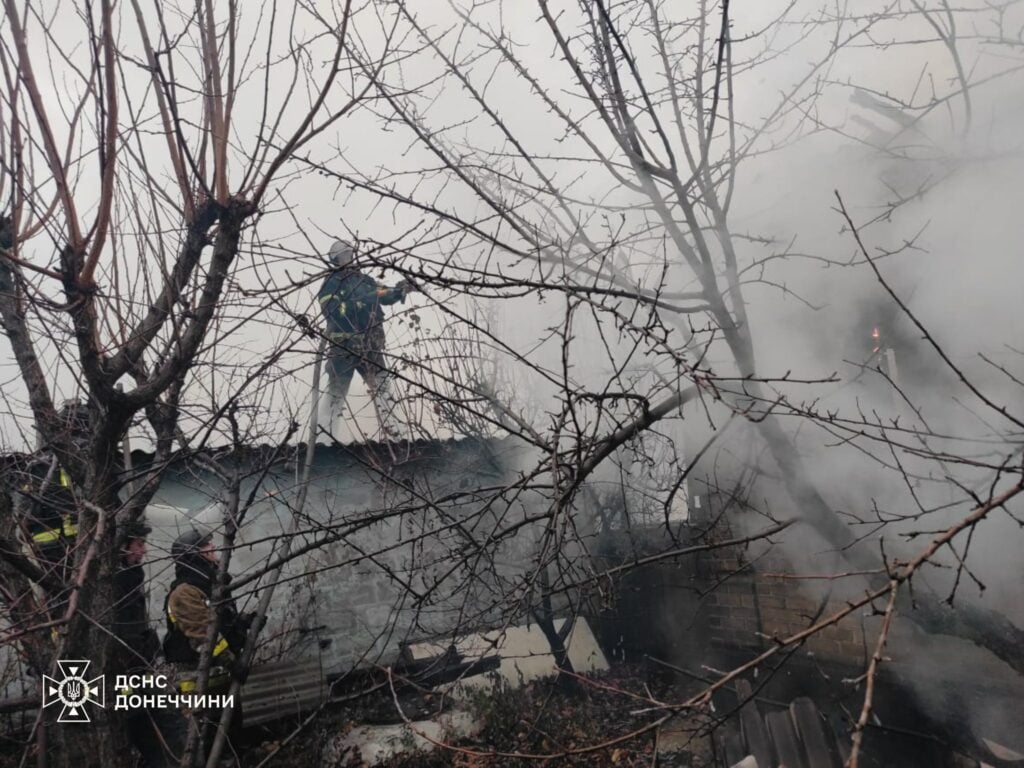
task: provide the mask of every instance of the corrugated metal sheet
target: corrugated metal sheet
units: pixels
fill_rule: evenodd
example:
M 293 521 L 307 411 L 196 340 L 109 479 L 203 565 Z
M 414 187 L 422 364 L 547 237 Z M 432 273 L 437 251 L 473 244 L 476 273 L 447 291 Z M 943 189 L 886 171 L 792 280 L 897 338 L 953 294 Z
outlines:
M 315 662 L 282 663 L 259 666 L 253 669 L 241 692 L 244 725 L 248 727 L 278 719 L 300 715 L 318 707 L 325 701 L 328 694 L 328 686 L 321 663 Z

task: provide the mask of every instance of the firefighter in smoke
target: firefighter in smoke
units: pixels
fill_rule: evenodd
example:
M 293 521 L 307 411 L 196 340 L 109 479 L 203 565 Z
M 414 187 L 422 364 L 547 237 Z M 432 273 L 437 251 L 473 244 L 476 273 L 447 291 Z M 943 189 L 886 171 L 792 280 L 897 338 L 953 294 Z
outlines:
M 329 431 L 333 431 L 336 421 L 341 415 L 354 372 L 359 372 L 373 400 L 382 429 L 387 437 L 398 436 L 393 417 L 395 405 L 390 389 L 390 375 L 384 359 L 385 340 L 383 307 L 403 302 L 407 294 L 415 290 L 411 283 L 404 281 L 393 287 L 379 286 L 376 281 L 353 266 L 355 253 L 352 244 L 338 239 L 330 247 L 328 259 L 335 268 L 325 280 L 319 292 L 319 301 L 327 328 L 327 338 L 330 344 L 327 360 L 329 386 L 327 402 L 323 415 Z
M 218 630 L 210 650 L 212 656 L 206 694 L 226 694 L 233 678 L 245 678 L 240 661 L 252 615 L 239 615 L 229 591 L 215 607 L 211 603 L 220 559 L 212 543 L 212 536 L 192 529 L 180 535 L 172 545 L 171 554 L 175 564 L 175 578 L 170 587 L 165 603 L 167 630 L 163 643 L 164 657 L 172 668 L 178 693 L 193 694 L 197 692 L 197 669 L 210 624 L 216 617 Z M 233 742 L 240 731 L 242 716 L 240 702 L 235 700 L 230 737 Z M 202 716 L 211 726 L 206 736 L 211 737 L 220 718 L 220 710 L 206 710 Z

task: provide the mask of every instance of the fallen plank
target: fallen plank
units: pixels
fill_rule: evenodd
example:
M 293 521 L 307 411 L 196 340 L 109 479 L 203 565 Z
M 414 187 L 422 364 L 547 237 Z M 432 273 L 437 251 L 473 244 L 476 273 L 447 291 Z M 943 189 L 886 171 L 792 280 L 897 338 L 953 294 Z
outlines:
M 778 768 L 805 768 L 801 746 L 787 711 L 769 713 L 765 718 L 768 730 L 778 756 Z
M 768 768 L 774 768 L 773 752 L 767 730 L 754 700 L 752 688 L 749 682 L 743 679 L 738 679 L 735 685 L 740 702 L 747 702 L 740 708 L 740 719 L 742 731 L 747 750 L 757 761 L 758 765 Z
M 816 706 L 811 699 L 804 697 L 793 700 L 790 706 L 790 714 L 798 735 L 804 747 L 809 768 L 837 768 L 838 763 L 833 751 L 829 746 L 830 740 L 825 730 L 825 723 Z
M 851 737 L 848 725 L 840 715 L 832 715 L 828 720 L 828 724 L 834 736 L 840 761 L 844 765 L 850 755 L 851 747 Z
M 743 757 L 747 754 L 743 746 L 740 733 L 727 725 L 718 730 L 718 745 L 724 765 L 730 766 L 741 761 Z

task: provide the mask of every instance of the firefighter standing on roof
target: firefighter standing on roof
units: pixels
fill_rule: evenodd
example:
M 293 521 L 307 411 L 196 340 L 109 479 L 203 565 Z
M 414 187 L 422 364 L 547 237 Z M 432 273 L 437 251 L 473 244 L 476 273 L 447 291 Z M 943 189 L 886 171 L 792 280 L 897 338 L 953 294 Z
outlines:
M 353 266 L 354 250 L 350 243 L 338 239 L 330 248 L 329 259 L 335 269 L 325 280 L 319 292 L 319 302 L 327 327 L 327 337 L 330 344 L 327 361 L 329 384 L 327 422 L 329 432 L 335 425 L 336 419 L 341 415 L 354 372 L 359 371 L 375 404 L 384 434 L 394 437 L 395 432 L 392 415 L 395 405 L 390 392 L 390 375 L 384 359 L 385 340 L 383 307 L 404 301 L 407 294 L 413 290 L 412 284 L 404 281 L 393 287 L 378 286 L 375 280 Z

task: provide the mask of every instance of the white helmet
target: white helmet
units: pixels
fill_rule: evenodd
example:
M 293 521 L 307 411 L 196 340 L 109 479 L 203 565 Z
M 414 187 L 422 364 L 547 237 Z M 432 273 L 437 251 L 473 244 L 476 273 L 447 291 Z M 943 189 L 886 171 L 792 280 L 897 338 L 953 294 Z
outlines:
M 328 255 L 329 261 L 336 266 L 342 267 L 351 263 L 354 257 L 354 249 L 351 243 L 343 240 L 336 240 L 330 247 Z

